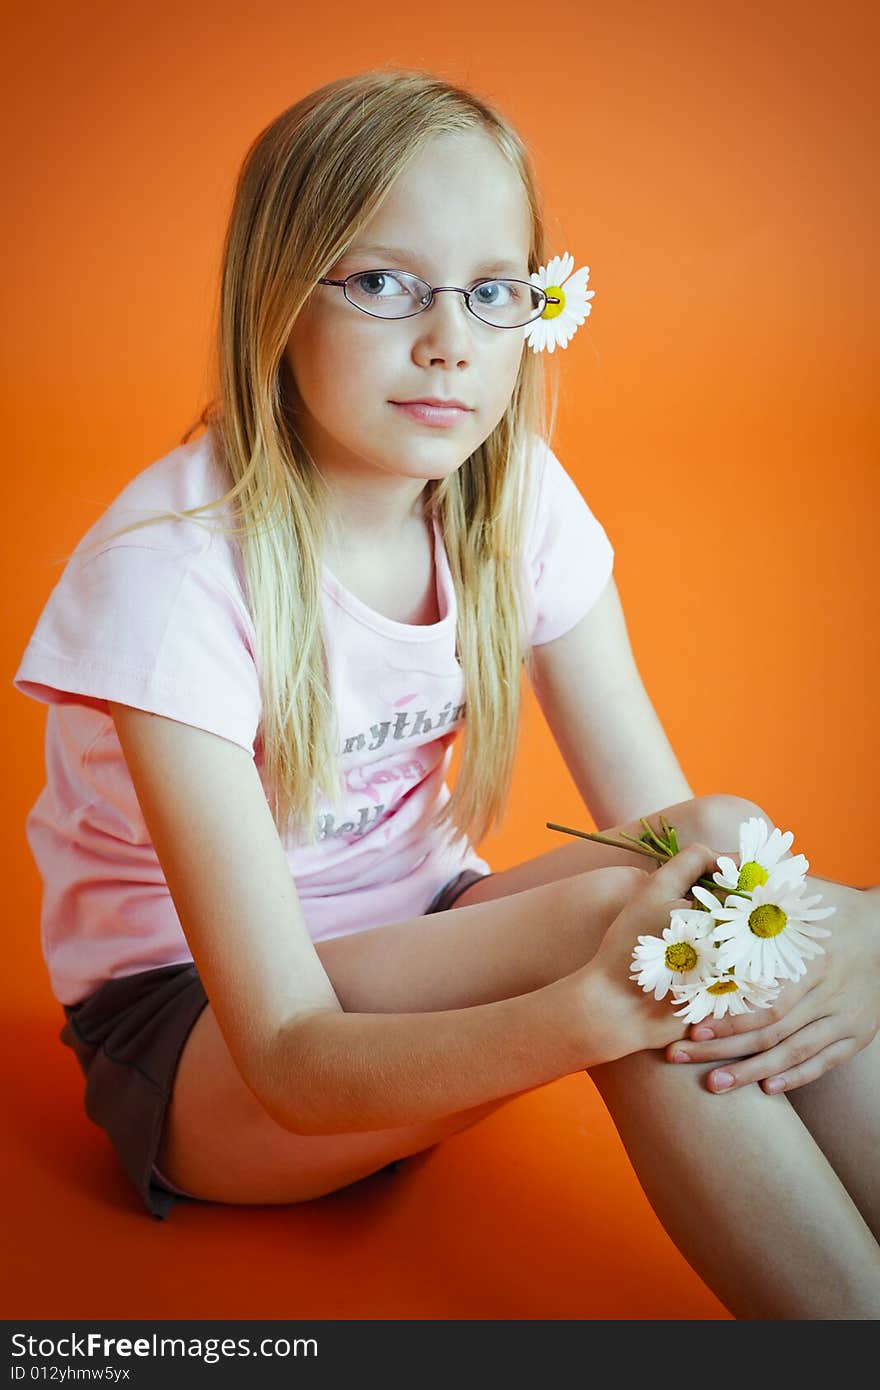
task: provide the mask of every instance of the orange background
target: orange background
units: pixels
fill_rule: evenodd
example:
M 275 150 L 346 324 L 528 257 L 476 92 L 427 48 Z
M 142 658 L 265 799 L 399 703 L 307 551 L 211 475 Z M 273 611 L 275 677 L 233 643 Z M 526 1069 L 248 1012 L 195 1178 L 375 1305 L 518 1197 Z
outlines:
M 4 1057 L 11 1133 L 3 1157 L 16 1259 L 6 1261 L 5 1317 L 726 1318 L 725 1311 L 670 1243 L 643 1196 L 601 1102 L 584 1076 L 567 1077 L 518 1101 L 429 1155 L 308 1206 L 281 1208 L 178 1207 L 164 1226 L 147 1218 L 101 1132 L 84 1117 L 77 1064 L 56 1040 L 61 1021 L 39 950 L 40 882 L 24 837 L 24 818 L 42 786 L 45 708 L 16 694 L 10 680 L 65 555 L 133 474 L 171 449 L 205 400 L 208 340 L 220 247 L 234 178 L 252 136 L 298 96 L 334 77 L 387 63 L 421 66 L 471 86 L 503 109 L 531 148 L 549 217 L 549 249 L 590 265 L 594 312 L 561 355 L 562 399 L 554 446 L 616 545 L 616 575 L 640 672 L 696 795 L 725 790 L 756 800 L 824 876 L 862 885 L 880 881 L 880 854 L 872 833 L 878 772 L 877 383 L 876 10 L 859 4 L 560 3 L 551 10 L 450 0 L 436 15 L 383 1 L 308 12 L 290 4 L 143 6 L 29 4 L 7 26 L 4 396 L 7 491 L 5 777 L 8 987 Z M 499 870 L 562 842 L 543 822 L 592 825 L 535 704 L 530 702 L 507 825 L 479 848 Z

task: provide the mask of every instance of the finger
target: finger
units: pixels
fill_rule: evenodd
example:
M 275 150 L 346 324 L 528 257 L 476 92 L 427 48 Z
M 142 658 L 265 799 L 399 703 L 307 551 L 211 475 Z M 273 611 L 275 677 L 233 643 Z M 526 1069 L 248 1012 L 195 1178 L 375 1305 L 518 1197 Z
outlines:
M 809 999 L 804 999 L 781 1017 L 768 1010 L 760 1010 L 748 1015 L 736 1016 L 746 1020 L 745 1027 L 741 1031 L 707 1041 L 698 1041 L 691 1036 L 675 1046 L 684 1051 L 691 1062 L 705 1062 L 740 1055 L 750 1055 L 777 1045 L 787 1037 L 825 1014 L 825 1009 Z M 670 1060 L 683 1060 L 680 1056 Z
M 792 1035 L 777 1046 L 750 1056 L 741 1058 L 724 1067 L 710 1071 L 706 1077 L 707 1088 L 714 1093 L 726 1093 L 742 1086 L 785 1074 L 809 1061 L 812 1057 L 839 1039 L 832 1018 L 825 1018 L 813 1022 Z
M 773 1031 L 773 1024 L 766 1028 L 700 1043 L 687 1039 L 673 1042 L 666 1047 L 666 1060 L 675 1063 L 703 1063 L 725 1060 L 732 1057 L 739 1057 L 769 1050 L 783 1039 Z
M 716 852 L 701 842 L 695 842 L 672 856 L 650 876 L 643 891 L 659 904 L 685 899 L 694 885 L 709 866 L 715 864 Z
M 670 915 L 674 915 L 676 912 L 683 911 L 690 912 L 694 910 L 694 904 L 692 900 L 685 898 L 680 898 L 665 901 L 665 906 L 669 911 Z
M 707 1019 L 690 1026 L 689 1039 L 696 1043 L 722 1037 L 741 1036 L 757 1027 L 763 1027 L 774 1021 L 787 1016 L 793 1008 L 810 994 L 818 982 L 812 979 L 809 983 L 803 976 L 799 981 L 786 983 L 770 1008 L 739 1014 L 728 1014 L 716 1019 Z
M 755 1029 L 755 1014 L 727 1014 L 717 1019 L 705 1020 L 690 1026 L 689 1035 L 689 1042 L 693 1042 L 695 1047 L 699 1044 L 714 1040 L 731 1039 L 736 1042 L 746 1034 Z M 772 1022 L 775 1016 L 771 1009 L 757 1010 L 764 1022 L 761 1026 L 767 1026 Z
M 736 1056 L 750 1056 L 779 1045 L 787 1037 L 824 1015 L 824 1010 L 818 1010 L 801 1000 L 801 1007 L 793 1009 L 780 1019 L 771 1015 L 771 1022 L 760 1023 L 761 1019 L 769 1015 L 770 1011 L 762 1010 L 747 1016 L 752 1020 L 751 1030 L 701 1042 L 687 1038 L 669 1045 L 666 1050 L 668 1060 L 676 1062 L 710 1062 Z
M 800 1086 L 815 1080 L 842 1062 L 849 1060 L 859 1049 L 858 1041 L 854 1038 L 842 1038 L 831 1044 L 799 1065 L 786 1069 L 784 1073 L 776 1073 L 762 1082 L 762 1089 L 769 1094 L 775 1094 L 795 1089 Z

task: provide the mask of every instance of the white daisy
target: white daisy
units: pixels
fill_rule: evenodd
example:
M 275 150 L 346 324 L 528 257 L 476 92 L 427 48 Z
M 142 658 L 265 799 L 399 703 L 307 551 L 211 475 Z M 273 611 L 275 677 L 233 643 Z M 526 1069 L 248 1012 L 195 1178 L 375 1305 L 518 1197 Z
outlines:
M 633 972 L 629 978 L 637 982 L 646 993 L 653 990 L 655 999 L 659 1001 L 677 983 L 688 983 L 711 976 L 717 953 L 712 937 L 712 920 L 704 912 L 688 909 L 672 910 L 670 923 L 663 931 L 662 938 L 640 935 L 632 957 Z
M 772 870 L 785 868 L 787 875 L 793 880 L 804 876 L 809 867 L 809 861 L 801 854 L 786 859 L 782 858 L 793 842 L 794 836 L 790 831 L 783 833 L 774 827 L 770 832 L 764 818 L 752 817 L 740 824 L 740 865 L 728 856 L 720 856 L 717 860 L 721 872 L 713 873 L 713 880 L 721 887 L 731 891 L 742 890 L 749 892 L 758 884 L 765 884 Z
M 813 906 L 821 900 L 821 893 L 804 899 L 805 882 L 791 883 L 782 867 L 773 871 L 765 884 L 756 884 L 749 898 L 730 893 L 723 904 L 708 890 L 695 883 L 692 894 L 708 907 L 717 924 L 713 929 L 713 939 L 721 944 L 716 959 L 718 968 L 738 967 L 742 975 L 756 979 L 797 979 L 806 972 L 805 959 L 824 953 L 824 949 L 815 938 L 829 936 L 831 932 L 814 924 L 836 911 L 833 906 L 821 909 Z
M 557 345 L 565 348 L 579 326 L 591 312 L 591 301 L 595 292 L 586 290 L 590 272 L 590 266 L 583 266 L 573 274 L 574 258 L 566 251 L 562 256 L 552 257 L 546 265 L 530 275 L 530 281 L 561 302 L 546 305 L 542 315 L 526 327 L 525 340 L 536 353 L 546 348 L 552 353 Z
M 710 1014 L 717 1019 L 728 1013 L 738 1014 L 766 1008 L 776 1000 L 780 988 L 774 981 L 762 980 L 748 980 L 737 976 L 733 970 L 709 979 L 673 987 L 673 1002 L 683 1004 L 682 1008 L 674 1009 L 675 1017 L 681 1017 L 686 1024 L 698 1023 Z

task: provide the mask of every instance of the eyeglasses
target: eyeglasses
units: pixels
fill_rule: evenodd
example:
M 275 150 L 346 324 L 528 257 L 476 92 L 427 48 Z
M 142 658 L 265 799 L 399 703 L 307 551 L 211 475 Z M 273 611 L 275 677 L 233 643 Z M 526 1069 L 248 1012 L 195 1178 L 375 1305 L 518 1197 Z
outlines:
M 451 291 L 463 294 L 468 310 L 479 320 L 498 328 L 516 328 L 534 321 L 542 315 L 547 305 L 562 302 L 531 282 L 514 279 L 485 279 L 469 290 L 452 287 L 431 287 L 427 282 L 413 274 L 387 269 L 353 273 L 343 280 L 322 278 L 317 283 L 342 287 L 347 301 L 371 316 L 389 319 L 410 317 L 429 309 L 436 293 Z

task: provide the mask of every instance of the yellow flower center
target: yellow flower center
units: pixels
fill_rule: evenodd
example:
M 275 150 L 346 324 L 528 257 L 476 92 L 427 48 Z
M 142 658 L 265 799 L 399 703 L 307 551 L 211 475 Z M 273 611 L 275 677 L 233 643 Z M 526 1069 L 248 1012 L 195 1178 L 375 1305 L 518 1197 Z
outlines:
M 697 963 L 697 953 L 694 947 L 685 941 L 670 944 L 665 950 L 665 963 L 668 969 L 679 972 L 691 970 Z
M 755 861 L 748 861 L 740 867 L 736 888 L 751 891 L 756 885 L 766 883 L 769 876 L 765 868 L 759 863 Z
M 731 979 L 722 979 L 707 987 L 707 992 L 716 995 L 720 995 L 738 991 L 739 987 L 735 980 Z
M 547 303 L 541 317 L 545 319 L 552 319 L 561 314 L 565 306 L 565 294 L 561 287 L 557 286 L 545 286 L 544 288 L 546 295 L 558 298 L 560 302 L 556 304 Z
M 780 934 L 785 928 L 787 921 L 787 916 L 777 904 L 763 904 L 752 910 L 749 916 L 749 927 L 753 934 L 760 938 L 769 938 Z

